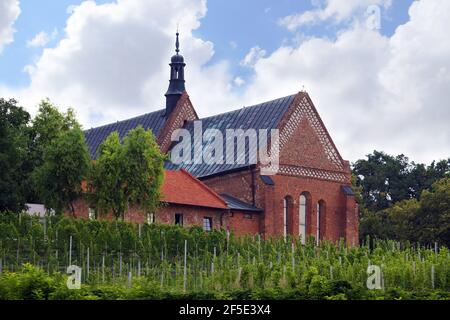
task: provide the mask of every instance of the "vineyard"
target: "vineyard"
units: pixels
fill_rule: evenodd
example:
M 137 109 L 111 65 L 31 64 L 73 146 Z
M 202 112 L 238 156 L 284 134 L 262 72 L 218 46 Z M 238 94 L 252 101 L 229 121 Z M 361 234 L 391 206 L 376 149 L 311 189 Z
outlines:
M 367 241 L 359 247 L 347 247 L 343 242 L 336 244 L 321 242 L 318 246 L 312 237 L 305 246 L 298 239 L 262 239 L 258 237 L 237 238 L 220 231 L 205 233 L 199 228 L 186 228 L 158 225 L 140 225 L 118 222 L 76 220 L 58 217 L 40 218 L 19 214 L 0 214 L 0 299 L 249 299 L 450 299 L 450 252 L 448 248 L 435 246 L 427 248 L 416 244 L 399 243 L 391 241 Z M 66 285 L 67 279 L 67 268 L 70 264 L 82 268 L 82 286 L 80 290 L 69 290 Z M 368 276 L 367 270 L 372 264 L 381 267 L 381 289 L 369 290 L 366 284 Z

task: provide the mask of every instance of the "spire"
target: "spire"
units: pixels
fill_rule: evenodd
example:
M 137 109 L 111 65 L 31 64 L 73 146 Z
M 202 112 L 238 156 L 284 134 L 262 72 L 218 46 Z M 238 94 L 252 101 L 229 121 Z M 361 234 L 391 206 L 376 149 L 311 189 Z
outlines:
M 166 97 L 166 119 L 175 108 L 178 101 L 185 90 L 184 69 L 186 65 L 184 62 L 184 57 L 179 54 L 180 50 L 179 33 L 177 27 L 175 47 L 176 55 L 172 56 L 170 65 L 171 69 L 170 78 L 170 82 L 168 90 L 165 95 Z
M 178 55 L 180 51 L 179 48 L 179 35 L 178 28 L 177 26 L 176 41 L 176 50 L 175 50 L 177 55 Z

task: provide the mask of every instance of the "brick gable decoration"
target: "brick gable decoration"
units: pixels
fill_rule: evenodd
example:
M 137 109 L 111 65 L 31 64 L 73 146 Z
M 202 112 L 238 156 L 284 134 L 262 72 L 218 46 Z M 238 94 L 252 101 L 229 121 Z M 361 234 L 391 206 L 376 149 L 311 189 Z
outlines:
M 351 171 L 348 161 L 343 160 L 308 94 L 303 92 L 199 120 L 199 118 L 185 88 L 184 57 L 179 54 L 179 43 L 177 39 L 177 50 L 171 61 L 171 75 L 169 89 L 166 94 L 166 108 L 134 118 L 88 130 L 85 133 L 91 156 L 95 158 L 98 147 L 111 132 L 118 131 L 121 138 L 130 130 L 139 125 L 153 132 L 163 152 L 167 153 L 174 147 L 171 138 L 173 131 L 183 128 L 194 134 L 194 121 L 201 121 L 203 133 L 209 129 L 215 129 L 224 134 L 229 129 L 279 130 L 279 145 L 280 149 L 279 168 L 274 176 L 262 176 L 260 163 L 250 164 L 221 164 L 191 163 L 173 164 L 168 160 L 163 190 L 165 204 L 155 215 L 155 221 L 161 223 L 193 224 L 203 226 L 205 221 L 214 228 L 228 229 L 239 235 L 260 234 L 264 237 L 277 236 L 313 237 L 333 241 L 343 238 L 350 244 L 358 244 L 358 207 L 351 189 Z M 140 222 L 146 221 L 135 210 L 129 214 L 129 220 Z M 193 143 L 191 151 L 200 150 Z M 201 141 L 203 148 L 209 141 Z M 249 151 L 245 145 L 246 160 Z

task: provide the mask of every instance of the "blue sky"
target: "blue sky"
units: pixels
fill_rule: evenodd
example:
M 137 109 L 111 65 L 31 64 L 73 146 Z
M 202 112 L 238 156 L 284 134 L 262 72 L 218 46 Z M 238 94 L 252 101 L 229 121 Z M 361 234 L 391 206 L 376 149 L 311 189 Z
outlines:
M 306 89 L 344 158 L 354 161 L 377 149 L 393 154 L 404 154 L 421 163 L 449 157 L 450 146 L 450 107 L 450 42 L 447 34 L 450 29 L 450 0 L 236 0 L 102 0 L 95 1 L 67 0 L 0 0 L 0 97 L 15 97 L 33 116 L 41 99 L 48 97 L 63 110 L 69 106 L 74 108 L 81 123 L 87 128 L 124 119 L 160 109 L 164 104 L 164 93 L 167 89 L 169 69 L 167 64 L 174 50 L 174 33 L 179 22 L 181 37 L 181 51 L 186 61 L 186 87 L 197 113 L 203 117 L 278 98 Z M 374 6 L 380 13 L 380 28 L 373 28 L 369 22 L 376 15 L 366 13 Z

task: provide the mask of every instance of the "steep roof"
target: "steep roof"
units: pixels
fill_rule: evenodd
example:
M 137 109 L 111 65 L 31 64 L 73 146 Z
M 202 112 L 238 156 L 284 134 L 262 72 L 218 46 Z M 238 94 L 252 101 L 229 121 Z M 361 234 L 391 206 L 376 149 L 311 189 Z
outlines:
M 184 170 L 180 170 L 176 171 L 172 170 L 166 170 L 164 181 L 162 186 L 163 202 L 174 204 L 188 205 L 213 208 L 224 209 L 228 209 L 226 202 L 215 192 L 203 183 Z
M 224 153 L 226 149 L 226 140 L 225 138 L 227 129 L 253 129 L 257 130 L 262 129 L 275 129 L 278 125 L 281 119 L 292 103 L 296 95 L 289 96 L 248 107 L 202 119 L 202 125 L 203 133 L 208 129 L 217 129 L 224 135 Z M 250 166 L 247 164 L 208 164 L 204 163 L 200 164 L 189 164 L 175 165 L 168 162 L 165 167 L 169 169 L 182 168 L 199 178 L 209 176 L 228 171 L 244 168 Z M 189 122 L 184 126 L 190 133 L 193 138 L 194 135 L 194 122 Z M 205 148 L 209 142 L 207 138 L 203 143 L 203 148 Z M 193 143 L 192 148 L 193 155 L 196 147 Z M 248 149 L 246 146 L 246 159 L 248 159 Z
M 227 129 L 253 129 L 257 130 L 262 129 L 273 129 L 277 127 L 281 119 L 292 103 L 296 95 L 292 95 L 221 114 L 201 119 L 202 123 L 203 133 L 208 129 L 216 129 L 223 133 L 224 139 L 224 152 L 226 149 L 226 141 L 225 136 Z M 156 137 L 165 123 L 165 108 L 148 114 L 95 128 L 85 131 L 85 135 L 90 154 L 94 160 L 97 156 L 97 150 L 102 142 L 113 132 L 117 131 L 121 139 L 132 129 L 141 124 L 146 130 L 151 130 Z M 199 164 L 188 164 L 176 165 L 166 161 L 165 168 L 169 170 L 185 169 L 193 175 L 200 178 L 209 176 L 229 171 L 238 170 L 249 166 L 246 164 Z M 184 128 L 190 132 L 192 137 L 194 132 L 194 122 L 191 121 L 186 123 Z M 203 149 L 209 143 L 208 138 L 203 143 Z M 192 144 L 192 155 L 197 146 Z M 248 146 L 246 146 L 246 159 L 248 159 Z
M 97 156 L 97 149 L 101 144 L 112 132 L 117 131 L 121 139 L 131 130 L 140 125 L 146 130 L 151 130 L 155 136 L 158 136 L 160 130 L 163 126 L 165 122 L 165 108 L 154 112 L 145 114 L 137 117 L 109 124 L 84 131 L 89 151 L 94 160 Z

